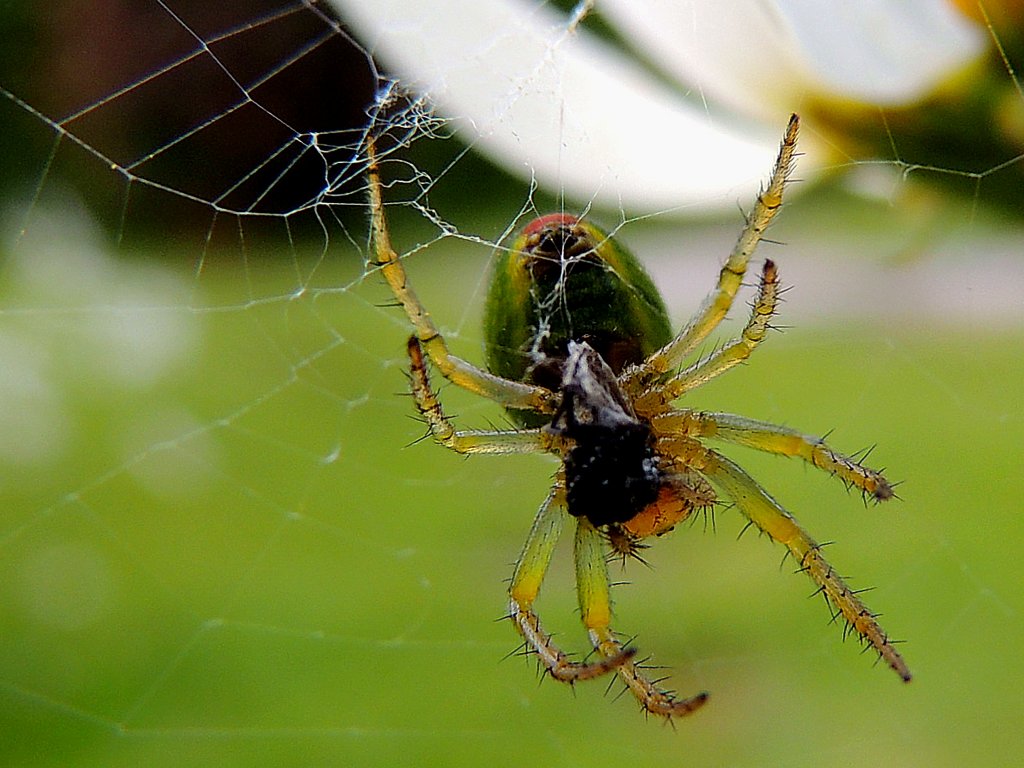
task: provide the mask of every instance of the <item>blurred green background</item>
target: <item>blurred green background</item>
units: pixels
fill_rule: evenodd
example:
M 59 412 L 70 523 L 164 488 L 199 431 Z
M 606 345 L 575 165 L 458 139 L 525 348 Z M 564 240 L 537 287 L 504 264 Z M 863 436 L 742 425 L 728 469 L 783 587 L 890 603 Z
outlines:
M 793 461 L 730 451 L 828 547 L 828 554 L 898 638 L 916 679 L 906 686 L 828 622 L 828 612 L 777 547 L 747 534 L 732 509 L 717 512 L 714 531 L 685 525 L 649 550 L 651 568 L 629 567 L 616 590 L 616 626 L 669 673 L 679 693 L 712 692 L 707 708 L 672 727 L 644 718 L 631 700 L 599 681 L 571 689 L 540 678 L 533 662 L 512 656 L 519 640 L 503 616 L 505 583 L 555 466 L 545 457 L 461 458 L 421 440 L 404 379 L 407 325 L 376 273 L 365 271 L 364 209 L 355 195 L 325 242 L 313 222 L 213 217 L 211 207 L 154 195 L 63 143 L 56 154 L 48 125 L 2 98 L 4 202 L 0 303 L 0 764 L 15 766 L 605 765 L 1010 766 L 1024 759 L 1021 542 L 1024 340 L 1020 219 L 990 213 L 983 182 L 967 198 L 902 182 L 892 199 L 868 201 L 825 183 L 789 203 L 768 247 L 790 287 L 776 332 L 747 365 L 698 391 L 685 403 L 825 432 L 840 451 L 876 446 L 871 459 L 900 481 L 898 502 L 868 507 L 839 484 Z M 459 355 L 481 361 L 480 313 L 491 248 L 448 238 L 420 250 L 436 234 L 412 211 L 395 211 L 396 238 L 414 282 Z M 737 213 L 714 220 L 630 222 L 622 235 L 646 259 L 679 323 L 693 311 L 743 223 Z M 442 177 L 464 195 L 435 190 L 439 216 L 486 241 L 496 239 L 524 204 L 526 190 L 476 196 L 481 165 L 466 157 Z M 567 647 L 582 650 L 567 547 L 562 547 L 538 607 L 545 623 Z M 448 386 L 443 401 L 464 427 L 504 423 L 499 409 Z M 61 74 L 6 48 L 4 87 Z M 118 162 L 117 111 L 96 110 L 110 124 L 76 127 Z M 167 164 L 166 184 L 212 198 L 203 178 Z M 55 13 L 49 34 L 96 40 Z M 445 167 L 426 151 L 415 163 L 433 174 Z M 54 119 L 72 108 L 31 101 Z M 178 124 L 159 112 L 150 128 Z M 146 23 L 128 3 L 131 27 Z M 723 334 L 742 326 L 740 308 Z M 467 187 L 481 204 L 466 207 Z
M 542 457 L 461 458 L 425 442 L 404 391 L 403 322 L 377 277 L 347 256 L 215 263 L 200 276 L 162 261 L 114 258 L 65 216 L 47 222 L 39 215 L 8 261 L 0 321 L 7 397 L 0 565 L 0 711 L 4 765 L 520 765 L 615 765 L 638 760 L 699 765 L 1011 765 L 1020 757 L 1021 676 L 1020 459 L 1024 421 L 1019 395 L 1024 329 L 911 306 L 889 316 L 793 321 L 817 301 L 812 287 L 795 282 L 780 320 L 791 328 L 770 338 L 751 363 L 697 392 L 690 403 L 823 431 L 843 450 L 878 445 L 871 458 L 901 481 L 901 501 L 868 507 L 833 481 L 794 462 L 733 452 L 820 540 L 834 541 L 828 556 L 858 587 L 877 587 L 866 598 L 904 647 L 916 679 L 906 686 L 841 637 L 806 580 L 768 543 L 747 535 L 731 509 L 716 514 L 716 533 L 685 526 L 651 548 L 651 569 L 631 566 L 616 591 L 617 625 L 672 673 L 672 685 L 685 693 L 711 690 L 709 706 L 674 729 L 646 719 L 598 682 L 572 690 L 539 678 L 532 662 L 507 657 L 518 641 L 502 616 L 504 584 L 554 466 Z M 464 356 L 479 360 L 478 299 L 488 252 L 443 242 L 409 260 L 412 278 Z M 822 231 L 811 200 L 794 202 L 776 233 L 794 244 L 773 252 L 783 266 L 809 248 L 827 274 L 841 271 L 850 231 Z M 543 618 L 567 646 L 582 650 L 565 548 L 540 601 Z M 710 284 L 733 223 L 647 233 L 684 250 Z M 447 386 L 444 400 L 465 426 L 502 422 L 496 409 Z M 864 254 L 881 281 L 904 268 Z

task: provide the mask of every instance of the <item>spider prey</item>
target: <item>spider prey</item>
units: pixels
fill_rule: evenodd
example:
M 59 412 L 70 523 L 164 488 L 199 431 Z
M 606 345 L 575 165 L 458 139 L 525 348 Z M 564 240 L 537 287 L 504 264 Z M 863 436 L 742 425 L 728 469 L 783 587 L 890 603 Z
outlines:
M 371 222 L 375 260 L 415 330 L 408 343 L 413 398 L 436 441 L 462 454 L 552 453 L 562 460 L 553 485 L 537 513 L 509 586 L 509 618 L 550 676 L 568 683 L 616 673 L 648 713 L 669 717 L 688 714 L 706 702 L 707 693 L 680 699 L 651 680 L 612 628 L 608 558 L 636 556 L 647 538 L 664 534 L 693 514 L 721 500 L 731 502 L 754 526 L 784 546 L 827 598 L 836 616 L 906 682 L 912 678 L 906 664 L 874 616 L 828 563 L 816 541 L 742 468 L 707 444 L 712 441 L 743 445 L 771 453 L 799 457 L 879 502 L 893 497 L 892 485 L 879 473 L 832 449 L 821 439 L 784 427 L 731 414 L 672 407 L 676 399 L 745 360 L 766 335 L 777 303 L 779 286 L 776 264 L 766 259 L 750 318 L 739 337 L 688 364 L 684 364 L 729 311 L 755 247 L 782 204 L 782 193 L 794 159 L 799 118 L 789 120 L 774 169 L 711 293 L 679 333 L 672 336 L 662 300 L 640 264 L 613 239 L 588 222 L 567 214 L 546 215 L 528 224 L 510 248 L 499 253 L 487 303 L 487 371 L 450 354 L 445 340 L 407 281 L 403 264 L 392 248 L 386 223 L 377 150 L 373 139 L 368 145 Z M 533 607 L 557 540 L 567 519 L 575 519 L 575 571 L 581 618 L 596 652 L 590 660 L 572 660 L 542 627 Z M 428 380 L 427 360 L 451 383 L 504 405 L 520 429 L 456 431 Z

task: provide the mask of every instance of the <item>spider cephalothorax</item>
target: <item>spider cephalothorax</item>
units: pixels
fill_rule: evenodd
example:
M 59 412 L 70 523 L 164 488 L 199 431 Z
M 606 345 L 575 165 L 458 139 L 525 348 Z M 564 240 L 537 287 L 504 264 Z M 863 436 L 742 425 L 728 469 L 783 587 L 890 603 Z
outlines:
M 739 337 L 686 364 L 728 312 L 743 279 L 752 252 L 778 210 L 795 151 L 798 119 L 791 117 L 772 175 L 707 299 L 677 335 L 672 336 L 663 303 L 640 263 L 612 238 L 587 221 L 565 214 L 552 214 L 530 222 L 509 248 L 499 251 L 487 303 L 486 340 L 488 371 L 451 355 L 446 342 L 413 291 L 388 237 L 375 146 L 370 142 L 369 184 L 375 259 L 415 330 L 408 343 L 413 396 L 436 441 L 462 454 L 551 453 L 562 462 L 551 489 L 537 514 L 509 585 L 509 617 L 524 640 L 524 646 L 553 678 L 570 683 L 614 672 L 649 713 L 670 717 L 688 714 L 706 702 L 706 693 L 680 699 L 651 681 L 612 628 L 607 559 L 635 557 L 647 539 L 667 533 L 681 521 L 720 498 L 730 502 L 756 528 L 782 545 L 828 600 L 835 615 L 906 682 L 910 670 L 875 617 L 823 557 L 820 546 L 747 472 L 712 446 L 715 441 L 800 458 L 879 502 L 893 497 L 892 487 L 882 474 L 832 449 L 823 440 L 789 428 L 732 414 L 677 407 L 674 401 L 745 360 L 766 336 L 779 296 L 778 270 L 770 259 L 764 262 L 750 317 Z M 574 560 L 581 618 L 597 657 L 590 662 L 572 661 L 543 629 L 533 607 L 566 519 L 575 520 Z M 427 360 L 451 383 L 502 404 L 522 429 L 457 431 L 446 415 L 428 377 Z

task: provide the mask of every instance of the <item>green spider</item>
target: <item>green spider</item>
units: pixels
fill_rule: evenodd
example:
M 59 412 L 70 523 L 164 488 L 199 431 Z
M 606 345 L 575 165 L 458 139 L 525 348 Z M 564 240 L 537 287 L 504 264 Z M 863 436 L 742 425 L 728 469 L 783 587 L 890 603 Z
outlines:
M 773 172 L 709 296 L 683 329 L 673 337 L 662 299 L 639 263 L 618 243 L 589 222 L 563 213 L 534 219 L 498 258 L 487 302 L 486 342 L 488 371 L 450 354 L 445 340 L 408 283 L 404 267 L 389 242 L 375 142 L 368 142 L 368 171 L 375 260 L 415 330 L 408 343 L 414 399 L 436 442 L 462 454 L 515 454 L 548 452 L 562 459 L 553 486 L 538 511 L 510 583 L 508 617 L 551 677 L 571 683 L 615 672 L 648 713 L 669 717 L 690 714 L 706 702 L 707 693 L 680 699 L 650 679 L 612 628 L 608 559 L 637 557 L 645 539 L 665 534 L 683 520 L 723 499 L 731 502 L 757 528 L 785 546 L 857 637 L 872 647 L 905 682 L 912 678 L 907 666 L 876 618 L 826 561 L 820 547 L 780 505 L 738 465 L 705 443 L 716 440 L 803 459 L 880 502 L 894 497 L 891 484 L 879 473 L 829 448 L 823 440 L 792 429 L 731 414 L 674 408 L 673 401 L 746 359 L 767 334 L 780 289 L 775 263 L 765 260 L 752 313 L 740 336 L 687 366 L 683 365 L 726 315 L 741 284 L 751 254 L 782 204 L 782 192 L 793 164 L 799 120 L 791 116 Z M 597 656 L 594 661 L 572 661 L 543 629 L 533 608 L 557 541 L 568 518 L 575 518 L 575 571 L 581 618 Z M 456 431 L 428 380 L 427 359 L 451 383 L 503 405 L 521 429 Z

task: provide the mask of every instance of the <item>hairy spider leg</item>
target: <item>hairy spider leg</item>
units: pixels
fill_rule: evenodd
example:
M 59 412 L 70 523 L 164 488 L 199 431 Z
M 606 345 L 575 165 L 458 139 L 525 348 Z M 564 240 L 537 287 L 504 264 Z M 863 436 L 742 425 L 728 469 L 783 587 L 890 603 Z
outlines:
M 464 454 L 517 454 L 547 452 L 560 454 L 560 447 L 564 441 L 556 435 L 541 429 L 491 430 L 470 430 L 458 431 L 444 413 L 439 400 L 431 387 L 421 344 L 417 336 L 410 336 L 407 348 L 411 363 L 410 370 L 411 388 L 417 408 L 429 427 L 432 435 L 437 442 L 456 452 Z
M 524 639 L 527 651 L 534 653 L 551 676 L 558 680 L 571 683 L 600 676 L 630 662 L 636 650 L 617 647 L 614 653 L 603 654 L 599 660 L 591 663 L 573 662 L 554 642 L 551 636 L 542 630 L 538 617 L 531 608 L 538 595 L 566 517 L 564 484 L 559 480 L 539 509 L 521 555 L 516 563 L 509 591 L 510 601 L 509 616 Z
M 648 679 L 632 661 L 636 649 L 623 648 L 610 628 L 611 607 L 604 538 L 584 517 L 578 519 L 575 553 L 578 594 L 582 618 L 590 639 L 600 656 L 598 661 L 587 663 L 573 662 L 543 629 L 532 605 L 538 595 L 566 517 L 564 480 L 560 478 L 538 512 L 515 570 L 509 590 L 510 600 L 509 615 L 523 638 L 529 651 L 535 653 L 543 666 L 555 679 L 570 683 L 603 675 L 615 670 L 647 712 L 668 717 L 686 715 L 700 707 L 707 699 L 706 692 L 688 699 L 678 700 Z M 420 341 L 413 335 L 407 343 L 411 364 L 412 389 L 418 410 L 427 422 L 435 439 L 452 450 L 462 453 L 500 453 L 563 452 L 563 439 L 542 429 L 514 431 L 456 431 L 431 388 Z
M 607 570 L 607 542 L 601 532 L 585 517 L 578 517 L 574 549 L 578 598 L 582 620 L 592 644 L 603 658 L 614 660 L 623 656 L 623 648 L 610 627 L 611 613 L 610 587 Z M 709 699 L 706 691 L 685 699 L 677 699 L 668 691 L 661 689 L 643 673 L 635 662 L 628 658 L 616 665 L 616 672 L 646 712 L 667 717 L 688 715 L 701 707 Z
M 668 400 L 675 400 L 686 392 L 698 387 L 748 359 L 754 350 L 766 337 L 770 320 L 776 309 L 779 290 L 778 271 L 773 261 L 765 260 L 758 295 L 754 303 L 749 321 L 738 338 L 726 344 L 669 380 L 663 390 Z
M 778 278 L 774 263 L 766 259 L 751 315 L 740 336 L 678 373 L 681 362 L 713 331 L 730 308 L 744 276 L 750 256 L 779 209 L 794 157 L 798 120 L 795 114 L 790 120 L 773 173 L 719 277 L 719 283 L 678 336 L 639 365 L 624 372 L 616 382 L 639 418 L 653 429 L 658 457 L 692 480 L 680 486 L 712 483 L 760 530 L 786 546 L 817 585 L 847 629 L 871 646 L 907 682 L 911 677 L 905 663 L 873 615 L 822 556 L 820 545 L 740 467 L 699 441 L 707 437 L 779 454 L 798 456 L 880 501 L 894 496 L 884 476 L 829 448 L 823 440 L 780 426 L 728 414 L 672 410 L 671 401 L 745 360 L 765 337 L 778 299 Z M 574 663 L 543 630 L 533 609 L 568 512 L 564 465 L 535 519 L 509 586 L 509 616 L 524 639 L 524 646 L 554 678 L 570 683 L 616 672 L 646 711 L 667 717 L 689 714 L 705 703 L 707 693 L 679 700 L 645 676 L 632 648 L 624 648 L 610 626 L 612 612 L 607 567 L 608 532 L 595 527 L 586 516 L 578 516 L 574 552 L 580 615 L 599 660 Z M 564 460 L 575 443 L 552 429 L 458 431 L 446 416 L 428 380 L 427 358 L 454 384 L 510 407 L 554 414 L 563 393 L 497 377 L 451 355 L 441 334 L 407 282 L 404 267 L 391 246 L 386 226 L 376 148 L 371 138 L 368 148 L 373 244 L 378 265 L 416 330 L 408 345 L 414 400 L 436 441 L 462 454 L 550 452 Z M 709 485 L 694 501 L 714 499 Z
M 773 261 L 766 260 L 763 267 L 758 295 L 753 305 L 750 317 L 739 338 L 724 345 L 667 381 L 662 385 L 634 398 L 634 406 L 637 412 L 649 417 L 663 409 L 686 392 L 696 388 L 749 358 L 752 352 L 766 337 L 770 320 L 776 309 L 779 290 L 778 271 Z
M 544 668 L 556 679 L 569 683 L 603 675 L 626 663 L 636 652 L 632 649 L 621 649 L 592 663 L 573 662 L 541 628 L 539 619 L 532 609 L 532 605 L 538 595 L 566 516 L 564 482 L 561 476 L 537 513 L 522 553 L 517 563 L 509 590 L 510 600 L 509 616 L 524 639 L 528 651 L 536 654 Z M 564 439 L 543 429 L 529 429 L 506 431 L 457 431 L 444 413 L 440 403 L 430 385 L 420 341 L 413 335 L 407 343 L 411 364 L 412 391 L 418 410 L 427 422 L 436 441 L 457 452 L 467 454 L 499 454 L 544 452 L 563 453 Z
M 780 506 L 750 475 L 726 457 L 710 449 L 701 448 L 700 455 L 695 462 L 699 471 L 735 503 L 737 507 L 755 526 L 786 547 L 847 624 L 849 628 L 872 647 L 879 655 L 905 682 L 909 682 L 912 676 L 905 662 L 872 613 L 834 570 L 821 553 L 821 548 L 785 509 Z
M 812 465 L 838 478 L 851 487 L 856 487 L 876 501 L 885 501 L 895 496 L 892 486 L 882 473 L 865 466 L 854 459 L 831 448 L 823 438 L 805 434 L 795 429 L 733 414 L 717 412 L 698 412 L 681 409 L 653 417 L 651 421 L 654 431 L 658 434 L 713 439 L 745 446 L 773 454 L 798 457 Z
M 790 118 L 769 183 L 759 194 L 753 210 L 749 216 L 747 222 L 725 264 L 721 269 L 716 287 L 705 299 L 698 311 L 676 337 L 642 363 L 627 373 L 627 381 L 644 381 L 659 377 L 675 368 L 718 326 L 729 310 L 743 279 L 750 257 L 782 205 L 783 189 L 792 170 L 800 119 L 794 113 Z
M 467 390 L 491 399 L 508 408 L 529 409 L 552 414 L 557 404 L 555 394 L 545 388 L 498 377 L 451 354 L 441 333 L 409 284 L 404 266 L 391 245 L 384 210 L 381 178 L 375 139 L 370 137 L 367 144 L 369 200 L 371 212 L 372 245 L 376 261 L 396 298 L 403 308 L 415 329 L 416 335 L 430 359 L 446 379 Z

